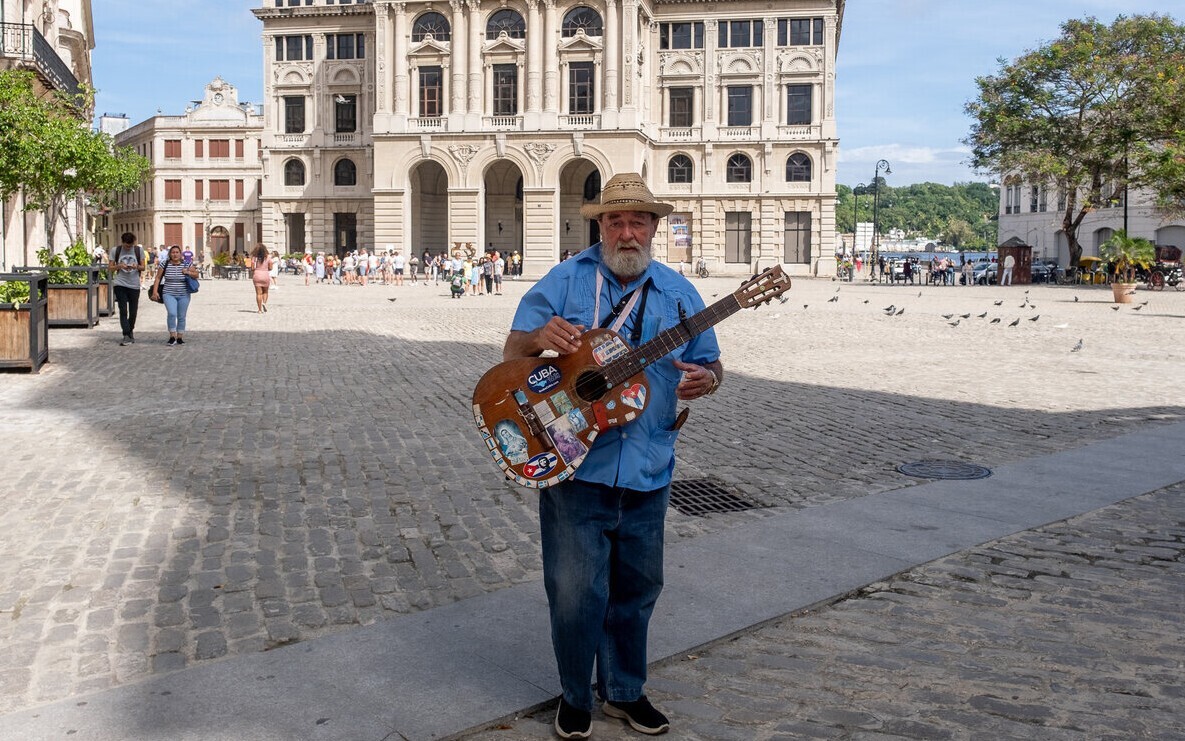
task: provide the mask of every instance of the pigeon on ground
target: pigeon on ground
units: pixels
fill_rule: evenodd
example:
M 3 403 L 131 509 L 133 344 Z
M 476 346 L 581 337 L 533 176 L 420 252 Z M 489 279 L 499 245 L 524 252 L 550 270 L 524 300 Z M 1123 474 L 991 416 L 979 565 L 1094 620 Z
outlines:
M 1027 305 L 1027 299 L 1026 302 L 1021 304 L 1018 308 L 1025 308 Z
M 1020 319 L 1018 318 L 1012 322 L 1007 326 L 1011 327 L 1015 327 L 1019 325 Z
M 950 320 L 955 315 L 952 313 L 950 314 L 943 314 L 942 317 L 947 320 Z
M 1000 322 L 1002 318 L 996 317 L 998 318 L 994 318 L 989 322 L 992 324 L 996 324 Z
M 957 327 L 960 323 L 961 320 L 956 320 L 953 322 L 948 322 L 949 325 L 953 327 Z
M 999 301 L 995 301 L 993 305 L 996 306 L 1000 306 L 1003 304 L 1003 300 L 997 300 Z
M 863 304 L 867 304 L 869 303 L 869 299 L 868 301 L 867 299 L 862 302 Z
M 1136 311 L 1140 311 L 1143 307 L 1142 303 L 1141 305 L 1140 305 L 1133 307 L 1133 310 Z
M 1118 306 L 1113 306 L 1110 308 L 1114 311 L 1118 311 L 1120 307 Z
M 1079 302 L 1079 298 L 1078 296 L 1074 296 L 1073 298 L 1074 302 Z
M 920 291 L 919 290 L 918 297 L 920 298 L 922 296 L 922 292 Z
M 905 313 L 905 309 L 906 308 L 902 307 L 895 312 L 895 316 L 899 316 Z
M 1035 304 L 1029 304 L 1029 308 L 1034 310 L 1037 308 Z
M 1150 300 L 1147 300 L 1138 305 L 1141 307 L 1145 306 L 1149 304 Z
M 833 296 L 832 298 L 828 299 L 828 302 L 837 302 L 838 300 L 838 296 Z
M 809 306 L 809 304 L 804 304 L 803 306 L 804 310 L 808 308 Z
M 838 293 L 840 291 L 840 287 L 837 287 L 836 289 L 836 293 Z
M 393 302 L 397 300 L 397 298 L 388 298 L 387 300 L 391 302 Z
M 1084 344 L 1083 338 L 1078 340 L 1078 341 L 1072 349 L 1071 352 L 1079 352 L 1083 348 Z
M 886 307 L 882 310 L 887 313 L 891 313 L 896 309 L 895 305 L 891 305 L 888 307 Z
M 985 318 L 988 314 L 989 313 L 985 311 L 985 312 L 979 315 L 977 315 L 977 318 L 981 318 L 979 319 Z
M 1040 315 L 1033 315 L 1035 316 L 1029 318 L 1029 321 L 1034 322 L 1035 322 L 1039 319 Z
M 970 318 L 971 314 L 970 313 L 966 313 L 962 315 L 961 316 L 960 314 L 961 318 Z

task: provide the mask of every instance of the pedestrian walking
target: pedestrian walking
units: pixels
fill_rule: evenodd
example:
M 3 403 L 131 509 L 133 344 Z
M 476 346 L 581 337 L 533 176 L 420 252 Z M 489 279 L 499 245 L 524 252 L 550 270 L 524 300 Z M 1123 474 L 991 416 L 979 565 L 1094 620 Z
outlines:
M 122 336 L 120 346 L 135 344 L 134 331 L 138 313 L 138 305 L 141 288 L 141 277 L 146 268 L 144 253 L 135 242 L 135 235 L 129 231 L 121 234 L 121 243 L 115 249 L 107 266 L 108 272 L 112 277 L 113 288 L 118 310 Z
M 273 280 L 271 272 L 273 262 L 265 246 L 260 244 L 252 254 L 252 283 L 254 288 L 257 306 L 257 313 L 266 313 L 270 286 Z
M 186 318 L 191 296 L 188 278 L 198 279 L 198 270 L 193 264 L 184 262 L 181 247 L 174 245 L 168 249 L 166 260 L 157 273 L 157 277 L 151 292 L 164 301 L 167 312 L 167 326 L 169 334 L 168 346 L 184 345 L 183 335 L 186 330 Z

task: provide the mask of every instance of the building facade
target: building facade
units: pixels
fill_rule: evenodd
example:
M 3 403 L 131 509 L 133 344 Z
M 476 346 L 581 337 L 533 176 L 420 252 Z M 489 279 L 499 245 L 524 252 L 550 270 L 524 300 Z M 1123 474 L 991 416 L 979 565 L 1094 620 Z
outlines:
M 206 86 L 201 100 L 197 100 L 180 116 L 156 116 L 120 132 L 115 139 L 116 146 L 129 147 L 152 162 L 153 176 L 135 191 L 119 196 L 111 230 L 115 236 L 131 231 L 142 245 L 178 245 L 191 250 L 208 264 L 220 253 L 245 255 L 263 239 L 259 193 L 262 181 L 262 146 L 263 116 L 253 104 L 239 101 L 236 87 L 217 77 Z
M 1068 242 L 1062 227 L 1062 216 L 1066 207 L 1066 200 L 1056 187 L 1024 182 L 1019 176 L 1006 177 L 1001 188 L 998 237 L 1001 244 L 1014 237 L 1033 248 L 1033 259 L 1056 260 L 1062 267 L 1070 267 Z M 1103 193 L 1105 206 L 1086 215 L 1077 233 L 1083 257 L 1098 256 L 1100 247 L 1117 231 L 1126 227 L 1129 236 L 1146 238 L 1161 246 L 1170 245 L 1185 249 L 1185 218 L 1179 215 L 1174 217 L 1155 207 L 1154 195 L 1144 190 L 1132 189 L 1128 194 L 1121 189 L 1105 187 Z
M 295 252 L 305 248 L 342 252 L 357 246 L 439 252 L 490 247 L 523 254 L 525 273 L 542 273 L 569 250 L 575 252 L 598 240 L 597 225 L 579 217 L 580 205 L 598 198 L 601 183 L 619 171 L 641 171 L 656 196 L 676 206 L 653 244 L 657 258 L 672 262 L 705 260 L 712 271 L 747 273 L 779 262 L 794 272 L 812 272 L 835 255 L 835 61 L 844 7 L 844 0 L 795 0 L 774 4 L 744 0 L 711 2 L 646 0 L 457 0 L 450 4 L 396 0 L 267 0 L 254 12 L 263 24 L 265 102 L 263 215 L 264 238 Z
M 92 85 L 91 52 L 95 43 L 90 0 L 0 0 L 0 70 L 23 69 L 34 73 L 38 92 L 44 94 L 54 91 L 76 95 L 84 85 Z M 26 211 L 23 198 L 16 196 L 0 204 L 0 269 L 7 270 L 14 266 L 36 264 L 36 252 L 48 245 L 50 229 L 44 211 Z M 93 234 L 93 215 L 87 213 L 84 203 L 80 200 L 67 207 L 68 229 L 53 228 L 54 251 L 60 253 L 69 243 L 68 232 L 85 236 Z M 80 123 L 89 121 L 91 111 L 82 111 Z

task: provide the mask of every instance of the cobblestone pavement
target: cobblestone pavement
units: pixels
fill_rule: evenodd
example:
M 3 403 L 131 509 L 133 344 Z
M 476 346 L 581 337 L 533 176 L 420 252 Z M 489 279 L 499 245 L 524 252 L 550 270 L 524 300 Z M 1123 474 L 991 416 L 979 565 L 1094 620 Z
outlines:
M 166 348 L 163 307 L 143 301 L 137 346 L 118 348 L 118 321 L 106 318 L 96 330 L 52 330 L 50 362 L 38 376 L 0 374 L 0 407 L 5 410 L 4 502 L 0 525 L 0 713 L 233 655 L 254 652 L 445 603 L 540 577 L 534 498 L 502 481 L 473 430 L 468 395 L 478 376 L 500 358 L 501 341 L 524 282 L 508 282 L 505 296 L 449 298 L 445 287 L 310 286 L 286 276 L 264 315 L 256 315 L 249 282 L 206 281 L 193 303 L 185 347 Z M 1077 446 L 1185 415 L 1176 389 L 1185 350 L 1176 338 L 1185 315 L 1185 293 L 1137 294 L 1148 305 L 1112 311 L 1109 290 L 1085 288 L 954 288 L 867 286 L 801 279 L 784 302 L 739 314 L 718 327 L 728 375 L 720 394 L 697 402 L 680 440 L 678 478 L 710 477 L 764 508 L 805 507 L 916 483 L 894 471 L 899 463 L 928 458 L 958 459 L 990 466 Z M 761 509 L 700 519 L 671 512 L 671 535 L 690 538 L 768 513 Z M 735 279 L 696 281 L 709 303 L 734 289 Z
M 672 717 L 672 738 L 716 741 L 770 739 L 1116 739 L 1185 739 L 1184 688 L 1185 647 L 1185 485 L 1178 485 L 1059 523 L 1006 538 L 915 568 L 832 604 L 789 617 L 652 668 L 647 695 Z M 472 741 L 523 741 L 553 737 L 551 707 L 466 737 Z M 642 738 L 622 722 L 595 713 L 593 737 L 607 741 Z

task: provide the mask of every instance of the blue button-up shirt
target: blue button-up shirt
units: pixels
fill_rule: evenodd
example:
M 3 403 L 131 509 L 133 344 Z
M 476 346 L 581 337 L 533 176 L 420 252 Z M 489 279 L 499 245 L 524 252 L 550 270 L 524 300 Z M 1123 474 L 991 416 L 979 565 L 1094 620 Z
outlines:
M 543 326 L 555 315 L 587 329 L 599 326 L 625 293 L 650 281 L 644 316 L 639 316 L 643 301 L 638 302 L 622 327 L 621 336 L 628 345 L 637 322 L 642 322 L 641 344 L 680 322 L 680 308 L 690 317 L 704 308 L 704 303 L 690 282 L 669 267 L 652 261 L 645 273 L 634 281 L 623 285 L 602 265 L 600 242 L 554 267 L 524 295 L 513 320 L 511 330 L 529 332 Z M 648 492 L 669 484 L 674 466 L 674 447 L 678 432 L 672 429 L 676 415 L 676 389 L 682 374 L 674 365 L 675 360 L 702 365 L 718 360 L 720 353 L 714 331 L 709 329 L 647 367 L 645 371 L 650 390 L 645 412 L 630 423 L 600 432 L 574 477 L 579 480 Z M 599 270 L 604 277 L 600 298 L 600 317 L 592 316 L 597 303 L 596 276 Z

